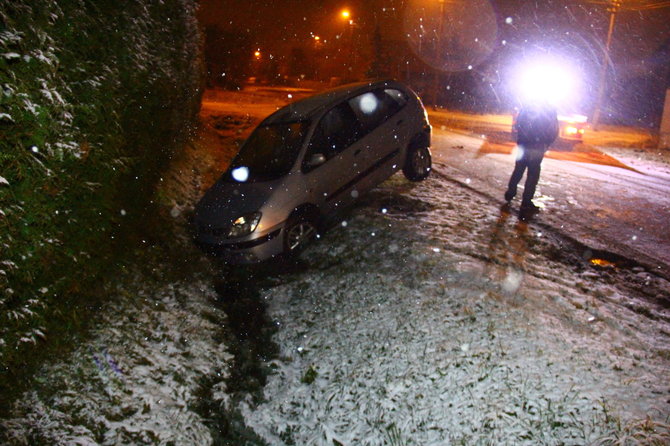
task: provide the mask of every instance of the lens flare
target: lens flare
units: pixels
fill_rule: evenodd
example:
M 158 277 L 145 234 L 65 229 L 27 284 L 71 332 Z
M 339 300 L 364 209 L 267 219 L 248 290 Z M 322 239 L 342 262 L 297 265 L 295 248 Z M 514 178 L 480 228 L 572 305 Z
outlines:
M 377 109 L 378 103 L 377 99 L 373 93 L 365 93 L 360 99 L 360 108 L 363 113 L 367 114 L 371 114 Z
M 497 45 L 498 28 L 496 14 L 490 0 L 447 0 L 443 1 L 409 0 L 405 2 L 403 28 L 405 37 L 410 47 L 419 58 L 434 68 L 447 72 L 454 72 L 472 70 L 489 58 Z
M 577 75 L 568 63 L 559 59 L 544 58 L 520 65 L 514 73 L 515 92 L 520 102 L 527 104 L 530 103 L 547 102 L 559 108 L 577 100 L 578 88 Z
M 249 171 L 248 167 L 246 167 L 242 166 L 242 167 L 235 168 L 232 172 L 232 176 L 236 181 L 241 182 L 245 182 L 248 180 L 249 176 Z

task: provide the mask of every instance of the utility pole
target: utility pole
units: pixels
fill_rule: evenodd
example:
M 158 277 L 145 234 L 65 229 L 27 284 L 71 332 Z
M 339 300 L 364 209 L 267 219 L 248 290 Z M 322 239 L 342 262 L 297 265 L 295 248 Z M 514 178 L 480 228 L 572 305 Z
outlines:
M 438 0 L 440 5 L 440 12 L 438 24 L 438 29 L 436 41 L 436 65 L 433 82 L 433 102 L 432 100 L 433 110 L 437 110 L 437 102 L 439 86 L 440 75 L 443 64 L 440 56 L 442 43 L 442 37 L 444 29 L 445 0 Z
M 610 18 L 608 32 L 606 42 L 603 53 L 603 60 L 601 65 L 598 88 L 597 97 L 592 120 L 592 123 L 594 130 L 598 130 L 601 112 L 602 102 L 606 87 L 607 73 L 610 62 L 610 50 L 616 15 L 622 7 L 622 0 L 610 0 L 610 5 L 607 10 L 610 14 Z

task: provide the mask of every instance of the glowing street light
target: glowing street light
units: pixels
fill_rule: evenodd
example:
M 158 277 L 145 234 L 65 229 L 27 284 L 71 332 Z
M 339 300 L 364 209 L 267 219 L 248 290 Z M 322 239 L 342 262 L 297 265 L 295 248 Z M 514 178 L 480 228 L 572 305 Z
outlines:
M 345 20 L 350 20 L 351 14 L 349 10 L 345 9 L 341 11 L 341 17 Z
M 254 53 L 254 57 L 257 59 L 260 59 L 261 58 L 261 54 L 260 50 L 256 50 Z

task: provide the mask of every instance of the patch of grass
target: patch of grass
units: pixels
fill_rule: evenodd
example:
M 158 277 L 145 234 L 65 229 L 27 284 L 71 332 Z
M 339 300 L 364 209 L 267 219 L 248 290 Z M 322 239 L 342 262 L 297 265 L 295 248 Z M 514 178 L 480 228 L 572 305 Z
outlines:
M 221 373 L 215 373 L 202 379 L 197 393 L 193 410 L 197 413 L 205 420 L 205 424 L 209 427 L 213 438 L 212 446 L 263 446 L 267 445 L 253 430 L 247 427 L 241 414 L 238 409 L 229 407 L 214 398 L 212 391 L 214 387 L 220 380 Z
M 316 369 L 314 365 L 310 365 L 301 378 L 301 382 L 308 385 L 313 383 L 316 379 L 318 375 L 318 371 Z
M 661 446 L 670 444 L 670 417 L 666 417 L 664 421 L 655 420 L 648 416 L 644 419 L 630 421 L 624 424 L 620 419 L 606 416 L 607 422 L 615 427 L 611 431 L 599 438 L 595 444 L 600 445 L 622 445 L 620 446 L 633 445 Z

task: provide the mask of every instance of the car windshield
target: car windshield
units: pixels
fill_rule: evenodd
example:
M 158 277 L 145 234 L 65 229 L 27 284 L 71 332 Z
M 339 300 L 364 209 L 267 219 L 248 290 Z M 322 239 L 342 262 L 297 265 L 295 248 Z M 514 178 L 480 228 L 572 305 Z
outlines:
M 309 122 L 305 121 L 297 121 L 295 122 L 285 122 L 261 125 L 255 129 L 233 161 L 229 171 L 229 179 L 240 182 L 268 181 L 276 179 L 288 173 L 294 164 L 305 137 Z

